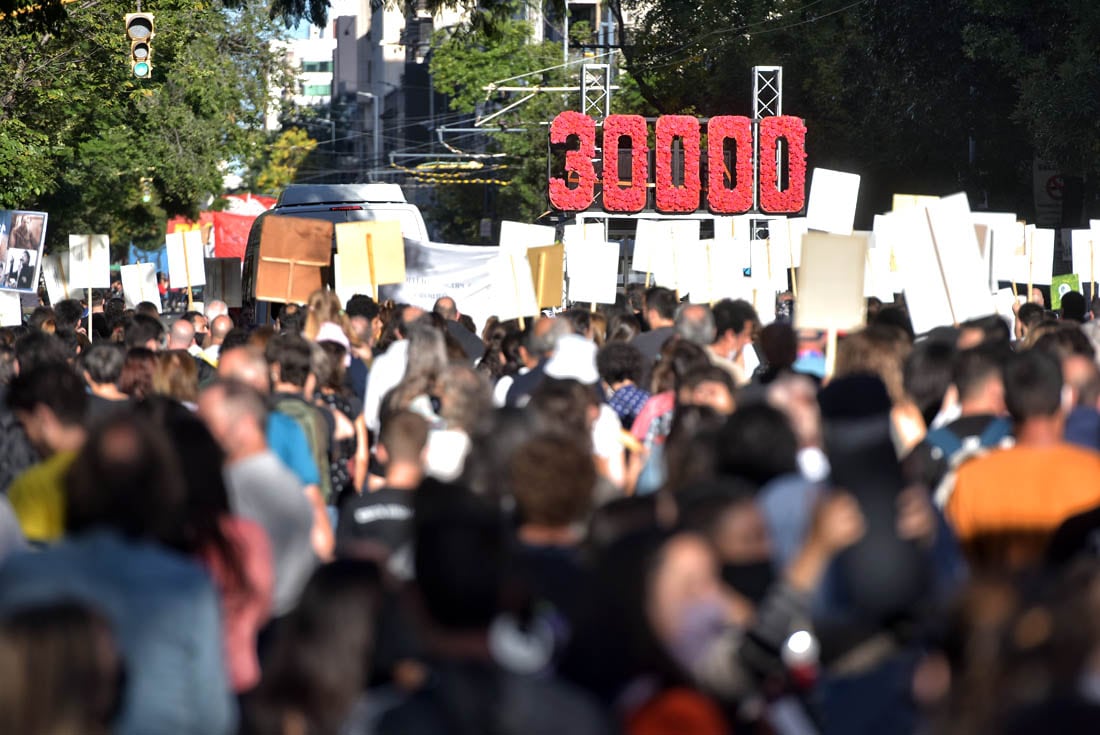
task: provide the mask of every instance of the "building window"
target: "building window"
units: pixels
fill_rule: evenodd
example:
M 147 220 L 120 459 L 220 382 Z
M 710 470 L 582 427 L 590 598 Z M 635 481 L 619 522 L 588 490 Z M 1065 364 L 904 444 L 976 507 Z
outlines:
M 332 72 L 332 61 L 301 61 L 301 70 L 304 72 L 327 73 Z
M 323 85 L 303 85 L 303 96 L 307 96 L 311 97 L 318 96 L 330 96 L 331 92 L 331 85 L 325 84 Z

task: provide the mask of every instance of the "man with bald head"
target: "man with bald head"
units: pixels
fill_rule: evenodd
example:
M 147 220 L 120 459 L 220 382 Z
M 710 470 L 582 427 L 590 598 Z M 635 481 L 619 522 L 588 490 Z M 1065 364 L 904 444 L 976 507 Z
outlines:
M 214 366 L 218 366 L 219 354 L 226 335 L 233 329 L 234 325 L 232 318 L 225 314 L 214 317 L 210 322 L 209 333 L 210 344 L 203 351 L 204 358 Z
M 186 351 L 196 363 L 198 381 L 201 386 L 214 378 L 213 366 L 200 356 L 196 356 L 195 352 L 198 348 L 195 342 L 195 333 L 193 324 L 188 320 L 181 318 L 173 323 L 169 332 L 168 350 Z
M 461 346 L 470 362 L 475 364 L 484 355 L 485 345 L 479 337 L 465 327 L 458 321 L 461 315 L 453 298 L 445 296 L 438 299 L 435 303 L 433 311 L 445 319 L 448 332 Z

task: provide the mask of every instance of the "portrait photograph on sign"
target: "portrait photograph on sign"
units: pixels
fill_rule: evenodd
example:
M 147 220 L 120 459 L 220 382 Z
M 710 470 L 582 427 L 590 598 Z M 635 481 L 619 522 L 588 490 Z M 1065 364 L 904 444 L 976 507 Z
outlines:
M 47 214 L 42 212 L 31 212 L 0 210 L 0 290 L 13 290 L 33 293 L 37 285 L 38 275 L 45 237 Z

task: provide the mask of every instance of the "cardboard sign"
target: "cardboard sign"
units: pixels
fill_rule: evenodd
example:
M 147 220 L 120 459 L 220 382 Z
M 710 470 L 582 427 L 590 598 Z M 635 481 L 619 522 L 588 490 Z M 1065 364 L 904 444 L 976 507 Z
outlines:
M 864 283 L 865 263 L 868 244 L 866 236 L 845 236 L 812 232 L 803 237 L 799 300 L 795 315 L 797 329 L 850 330 L 862 326 L 865 320 Z
M 975 225 L 983 225 L 989 228 L 991 235 L 991 254 L 990 258 L 993 280 L 998 282 L 1005 281 L 1012 281 L 1017 272 L 1015 264 L 1015 256 L 1023 255 L 1024 237 L 1024 226 L 1017 221 L 1016 215 L 1011 213 L 973 212 L 970 218 Z
M 620 248 L 618 243 L 586 240 L 566 244 L 566 264 L 568 272 L 568 296 L 570 301 L 609 304 L 615 303 Z
M 809 229 L 846 236 L 852 234 L 860 184 L 860 175 L 826 169 L 813 169 L 806 220 Z
M 556 241 L 555 227 L 529 224 L 505 220 L 501 224 L 499 245 L 502 250 L 513 252 L 526 252 L 528 248 L 553 245 Z
M 1062 299 L 1064 295 L 1070 292 L 1081 292 L 1081 284 L 1079 276 L 1076 274 L 1053 276 L 1051 288 L 1051 309 L 1058 310 L 1062 308 Z
M 332 253 L 333 226 L 331 222 L 287 216 L 270 215 L 263 220 L 256 278 L 256 299 L 264 301 L 301 304 L 306 302 L 310 294 L 323 286 L 321 269 L 330 265 Z
M 166 242 L 168 265 L 169 287 L 173 289 L 194 288 L 205 285 L 205 255 L 200 231 L 192 230 L 166 234 Z
M 0 327 L 20 326 L 23 322 L 22 308 L 21 303 L 20 294 L 15 291 L 4 290 L 0 292 Z
M 242 304 L 242 261 L 238 258 L 204 258 L 205 285 L 203 297 L 207 304 L 215 300 L 222 300 L 229 308 L 240 308 Z
M 552 245 L 535 247 L 527 249 L 527 258 L 536 291 L 536 299 L 540 309 L 561 307 L 564 281 L 564 245 L 560 243 Z
M 335 226 L 340 273 L 338 277 L 344 288 L 355 288 L 358 293 L 373 293 L 377 299 L 377 288 L 382 285 L 403 283 L 406 278 L 404 241 L 399 222 L 394 221 L 343 222 Z
M 70 235 L 68 257 L 68 283 L 70 289 L 110 288 L 110 248 L 109 237 L 105 234 L 94 234 L 92 235 Z
M 972 219 L 966 194 L 960 193 L 943 198 L 928 205 L 926 209 L 928 220 L 936 246 L 936 251 L 943 280 L 950 303 L 954 323 L 961 323 L 969 320 L 994 314 L 996 307 L 989 285 L 988 269 L 982 257 Z
M 141 263 L 139 264 L 121 266 L 120 272 L 125 304 L 127 308 L 135 308 L 139 303 L 150 302 L 156 306 L 158 313 L 162 312 L 162 304 L 157 282 L 156 267 L 155 263 Z
M 48 299 L 52 305 L 70 298 L 67 271 L 68 260 L 67 253 L 62 255 L 55 254 L 44 256 L 42 263 L 42 272 L 46 287 Z

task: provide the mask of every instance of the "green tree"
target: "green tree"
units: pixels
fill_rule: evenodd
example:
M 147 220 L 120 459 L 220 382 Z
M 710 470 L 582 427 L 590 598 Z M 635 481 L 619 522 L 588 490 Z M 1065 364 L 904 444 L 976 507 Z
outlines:
M 49 213 L 48 244 L 64 243 L 69 232 L 107 232 L 120 247 L 130 241 L 151 248 L 162 241 L 165 218 L 178 214 L 195 215 L 203 202 L 220 193 L 225 162 L 250 159 L 264 142 L 263 124 L 268 108 L 279 103 L 268 91 L 285 80 L 284 55 L 271 45 L 277 30 L 263 8 L 247 6 L 236 9 L 170 0 L 156 7 L 156 34 L 152 41 L 152 76 L 142 81 L 131 77 L 128 46 L 121 18 L 133 8 L 121 0 L 66 6 L 57 19 L 21 16 L 0 21 L 0 199 L 0 207 L 44 210 Z M 151 181 L 151 201 L 143 201 L 143 178 Z
M 299 168 L 317 145 L 317 141 L 311 138 L 305 131 L 298 128 L 291 128 L 280 133 L 267 151 L 266 162 L 256 177 L 255 187 L 258 192 L 277 196 L 281 190 L 294 181 Z

